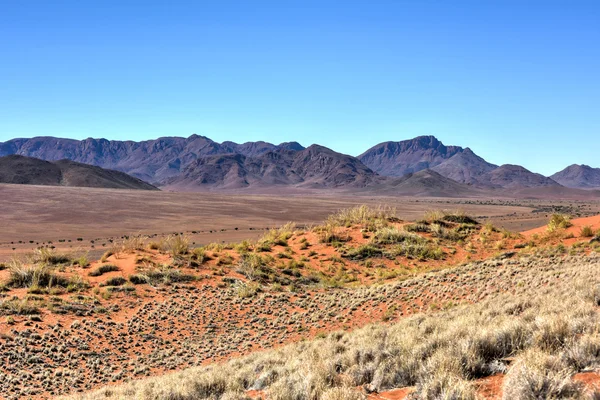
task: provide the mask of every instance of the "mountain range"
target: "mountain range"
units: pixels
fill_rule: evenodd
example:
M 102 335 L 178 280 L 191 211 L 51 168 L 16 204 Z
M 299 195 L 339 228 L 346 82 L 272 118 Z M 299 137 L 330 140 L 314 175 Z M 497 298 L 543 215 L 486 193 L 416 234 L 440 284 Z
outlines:
M 341 154 L 323 146 L 313 145 L 306 148 L 296 142 L 274 144 L 260 141 L 240 144 L 228 141 L 219 143 L 203 136 L 193 135 L 187 138 L 167 137 L 138 142 L 97 139 L 74 140 L 50 137 L 37 137 L 29 139 L 14 139 L 0 144 L 0 156 L 16 154 L 51 161 L 67 159 L 77 162 L 123 172 L 168 190 L 265 190 L 269 188 L 329 188 L 372 191 L 392 194 L 453 196 L 469 196 L 499 189 L 519 190 L 540 188 L 563 193 L 561 188 L 580 189 L 600 189 L 600 169 L 581 165 L 573 165 L 549 177 L 534 173 L 518 165 L 495 165 L 478 156 L 469 148 L 445 145 L 433 136 L 424 136 L 397 142 L 385 142 L 372 147 L 357 157 Z

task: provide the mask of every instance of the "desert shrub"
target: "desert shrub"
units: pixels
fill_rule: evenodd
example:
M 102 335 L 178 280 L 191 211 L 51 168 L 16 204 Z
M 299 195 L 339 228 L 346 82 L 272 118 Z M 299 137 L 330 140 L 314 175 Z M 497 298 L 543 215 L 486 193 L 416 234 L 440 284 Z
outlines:
M 385 226 L 387 221 L 388 220 L 396 218 L 396 210 L 392 208 L 382 206 L 375 208 L 364 205 L 343 209 L 329 216 L 325 222 L 326 225 L 329 225 L 341 227 L 349 227 L 355 225 L 362 225 L 366 227 L 373 227 L 377 225 L 381 227 Z
M 29 288 L 33 287 L 38 288 L 46 288 L 55 286 L 62 287 L 67 287 L 71 281 L 67 278 L 59 275 L 54 272 L 55 268 L 46 264 L 35 264 L 28 266 L 14 260 L 9 266 L 9 276 L 7 281 L 5 282 L 6 286 L 16 288 Z
M 594 236 L 594 232 L 591 226 L 587 225 L 581 227 L 579 236 L 582 237 L 592 237 Z
M 112 250 L 107 250 L 102 256 L 100 260 L 101 262 L 105 263 L 108 259 L 108 258 L 114 254 L 114 251 Z
M 260 288 L 259 284 L 255 282 L 245 282 L 237 281 L 234 286 L 236 293 L 240 298 L 247 298 L 254 297 Z
M 358 390 L 353 388 L 343 387 L 336 387 L 324 391 L 321 397 L 322 400 L 366 400 L 366 395 L 362 393 Z
M 402 243 L 392 248 L 389 253 L 392 257 L 396 257 L 400 256 L 409 258 L 413 258 L 421 260 L 438 260 L 444 258 L 444 251 L 438 246 L 427 243 Z
M 0 301 L 0 315 L 30 315 L 39 314 L 40 310 L 37 302 L 26 299 L 13 298 L 9 300 Z
M 110 278 L 101 284 L 101 286 L 120 286 L 124 285 L 127 281 L 125 278 L 121 277 L 113 277 L 111 278 Z
M 189 253 L 189 240 L 186 236 L 182 235 L 171 235 L 164 239 L 160 250 L 167 252 L 173 257 L 177 257 L 185 255 Z
M 341 227 L 335 224 L 327 223 L 325 225 L 319 226 L 312 229 L 317 233 L 320 243 L 328 243 L 345 242 L 349 240 L 350 238 L 347 233 L 345 233 Z
M 476 391 L 473 384 L 460 376 L 447 371 L 441 371 L 437 373 L 429 375 L 417 385 L 415 392 L 419 399 L 428 400 L 473 400 L 477 399 Z
M 237 268 L 237 271 L 250 280 L 254 280 L 265 281 L 269 280 L 273 272 L 268 266 L 268 262 L 267 259 L 256 253 L 246 253 L 240 257 Z
M 473 218 L 461 212 L 455 212 L 453 213 L 445 214 L 441 219 L 448 222 L 459 223 L 457 224 L 477 225 L 480 223 Z
M 423 217 L 422 221 L 432 222 L 441 221 L 445 215 L 444 211 L 440 210 L 429 210 L 427 211 L 426 211 Z
M 211 259 L 211 258 L 207 253 L 206 249 L 203 247 L 197 247 L 199 248 L 195 248 L 192 250 L 191 259 L 195 261 L 199 264 L 201 265 L 207 261 Z
M 88 256 L 83 255 L 74 260 L 73 259 L 73 263 L 83 268 L 89 266 L 89 261 L 87 257 Z
M 595 332 L 584 334 L 575 340 L 571 339 L 562 352 L 562 356 L 569 366 L 578 371 L 580 371 L 597 365 L 600 360 L 600 334 Z
M 259 250 L 262 251 L 270 251 L 271 246 L 277 245 L 280 246 L 286 246 L 288 245 L 287 241 L 291 238 L 296 227 L 295 223 L 289 222 L 276 229 L 271 229 L 264 234 L 258 241 L 258 244 L 266 244 L 269 250 Z
M 121 269 L 115 265 L 111 264 L 106 264 L 100 266 L 89 272 L 89 276 L 97 277 L 109 272 L 118 271 Z
M 353 260 L 360 260 L 368 258 L 381 256 L 385 252 L 379 248 L 369 244 L 365 244 L 355 248 L 351 248 L 346 251 L 342 256 Z
M 426 233 L 430 232 L 430 228 L 428 224 L 424 223 L 415 223 L 413 224 L 409 224 L 404 226 L 403 228 L 408 232 L 415 232 Z
M 115 250 L 123 252 L 132 252 L 140 250 L 144 250 L 146 246 L 147 237 L 139 235 L 133 235 L 129 236 L 125 236 L 119 245 L 115 245 Z
M 568 228 L 572 226 L 569 215 L 554 213 L 551 217 L 547 226 L 547 231 L 552 232 L 559 230 Z
M 443 226 L 438 223 L 435 223 L 430 226 L 432 235 L 438 238 L 458 242 L 456 241 L 464 240 L 467 235 L 463 232 L 458 231 L 460 230 L 454 229 L 450 229 Z
M 583 389 L 581 384 L 574 382 L 571 378 L 575 371 L 557 356 L 553 356 L 538 349 L 532 349 L 522 354 L 509 370 L 504 381 L 503 390 L 503 399 L 532 399 L 574 399 L 583 398 Z
M 141 272 L 130 276 L 129 281 L 134 284 L 148 284 L 155 286 L 162 284 L 165 285 L 169 285 L 173 283 L 194 281 L 198 279 L 196 276 L 182 273 L 179 270 L 167 267 L 162 267 Z
M 427 239 L 413 233 L 407 232 L 394 227 L 389 228 L 383 228 L 375 232 L 375 234 L 372 240 L 374 243 L 381 244 L 393 244 L 402 243 L 419 244 L 426 243 Z
M 42 247 L 35 250 L 33 261 L 35 263 L 39 263 L 53 265 L 62 264 L 71 262 L 71 258 L 64 254 L 56 253 L 53 249 Z

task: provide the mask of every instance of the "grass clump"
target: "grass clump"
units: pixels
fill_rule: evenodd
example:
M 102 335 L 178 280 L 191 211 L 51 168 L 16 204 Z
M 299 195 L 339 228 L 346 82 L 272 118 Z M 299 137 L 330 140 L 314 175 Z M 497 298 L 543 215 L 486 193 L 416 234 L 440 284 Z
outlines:
M 240 259 L 236 270 L 251 281 L 261 281 L 265 282 L 270 280 L 273 274 L 272 269 L 268 265 L 269 262 L 267 258 L 255 253 L 248 253 L 243 255 Z
M 560 230 L 566 229 L 572 226 L 569 215 L 555 213 L 551 217 L 547 226 L 547 232 L 554 232 Z
M 579 236 L 587 238 L 592 237 L 595 235 L 593 230 L 591 226 L 587 225 L 581 227 Z
M 404 231 L 394 227 L 387 227 L 376 231 L 372 241 L 378 244 L 391 244 L 406 243 L 417 244 L 426 243 L 427 239 L 420 236 L 416 234 Z
M 81 268 L 85 268 L 89 266 L 89 264 L 90 264 L 87 256 L 85 255 L 83 255 L 72 261 L 74 264 L 80 266 Z
M 352 260 L 361 260 L 374 257 L 381 257 L 384 253 L 383 249 L 381 249 L 370 244 L 365 244 L 358 247 L 349 249 L 343 253 L 343 257 L 348 258 Z
M 234 286 L 237 295 L 241 298 L 247 298 L 254 297 L 258 293 L 260 289 L 260 285 L 256 282 L 238 282 Z
M 9 267 L 9 277 L 4 283 L 5 287 L 20 288 L 28 288 L 30 292 L 40 293 L 45 292 L 53 288 L 61 288 L 73 291 L 86 288 L 87 284 L 77 277 L 66 277 L 55 273 L 55 267 L 50 265 L 42 264 L 25 265 L 17 261 L 13 261 Z
M 121 252 L 128 253 L 134 252 L 140 250 L 144 250 L 146 246 L 146 242 L 148 238 L 146 236 L 138 235 L 132 235 L 130 236 L 124 236 L 120 246 L 116 246 L 116 250 Z
M 163 266 L 163 267 L 141 272 L 130 276 L 129 279 L 132 284 L 148 284 L 152 286 L 165 285 L 169 285 L 173 283 L 190 282 L 194 281 L 198 279 L 195 275 L 181 273 L 179 270 Z
M 164 239 L 162 244 L 161 249 L 169 254 L 174 257 L 178 257 L 183 256 L 189 253 L 189 239 L 184 235 L 171 235 Z
M 91 276 L 95 277 L 103 275 L 103 274 L 120 270 L 120 268 L 115 265 L 111 264 L 107 264 L 99 266 L 98 267 L 91 271 L 90 270 L 89 276 Z
M 437 223 L 431 224 L 431 232 L 433 236 L 442 239 L 451 241 L 456 242 L 463 240 L 467 237 L 467 233 L 463 232 L 456 228 L 452 229 L 451 228 L 447 228 Z
M 350 227 L 354 225 L 362 225 L 368 227 L 374 225 L 378 220 L 380 225 L 387 225 L 384 223 L 391 219 L 395 219 L 397 214 L 395 209 L 382 206 L 375 208 L 364 205 L 343 209 L 329 216 L 326 221 L 326 225 L 329 225 L 345 227 Z
M 42 247 L 35 250 L 33 261 L 35 263 L 53 265 L 63 264 L 72 262 L 71 258 L 65 254 L 57 253 L 53 250 L 45 247 Z
M 402 243 L 392 248 L 389 253 L 394 257 L 400 256 L 410 258 L 421 260 L 439 260 L 444 258 L 444 251 L 438 246 L 427 243 Z
M 583 399 L 583 386 L 579 383 L 573 381 L 571 377 L 576 371 L 568 366 L 561 358 L 537 349 L 532 349 L 520 356 L 506 376 L 503 389 L 503 399 Z
M 404 226 L 403 228 L 408 232 L 430 233 L 430 228 L 428 223 L 425 223 L 421 222 L 419 223 L 409 224 Z
M 127 281 L 125 278 L 121 277 L 113 277 L 111 278 L 110 278 L 101 284 L 101 286 L 120 286 L 124 285 Z
M 38 302 L 25 299 L 14 298 L 9 300 L 0 301 L 0 314 L 5 315 L 36 315 L 40 313 Z
M 288 241 L 293 235 L 296 225 L 290 222 L 276 229 L 271 229 L 264 234 L 258 241 L 257 248 L 258 246 L 258 251 L 262 251 L 266 252 L 270 251 L 272 246 L 288 246 Z

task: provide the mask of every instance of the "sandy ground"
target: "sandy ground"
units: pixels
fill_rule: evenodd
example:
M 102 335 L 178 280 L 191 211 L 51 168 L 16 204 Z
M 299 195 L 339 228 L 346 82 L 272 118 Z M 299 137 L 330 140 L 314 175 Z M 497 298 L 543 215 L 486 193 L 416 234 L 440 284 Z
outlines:
M 185 233 L 198 245 L 214 242 L 235 242 L 259 237 L 264 229 L 292 221 L 302 225 L 318 223 L 332 212 L 359 204 L 394 206 L 403 219 L 412 220 L 420 218 L 425 211 L 433 209 L 460 209 L 483 220 L 489 219 L 498 226 L 515 231 L 521 231 L 542 225 L 553 210 L 572 213 L 578 217 L 600 213 L 600 204 L 579 202 L 546 202 L 537 200 L 447 199 L 354 196 L 324 191 L 317 194 L 299 194 L 283 196 L 199 193 L 180 193 L 37 186 L 0 184 L 0 261 L 29 252 L 40 246 L 53 246 L 62 251 L 89 253 L 91 258 L 99 256 L 115 240 L 125 235 L 137 234 L 162 236 L 174 233 Z

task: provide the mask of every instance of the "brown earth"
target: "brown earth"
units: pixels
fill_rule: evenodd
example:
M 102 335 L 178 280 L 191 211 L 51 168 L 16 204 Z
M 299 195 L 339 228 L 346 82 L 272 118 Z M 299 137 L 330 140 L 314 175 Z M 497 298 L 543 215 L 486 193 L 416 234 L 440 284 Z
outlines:
M 4 398 L 45 398 L 74 391 L 84 391 L 133 378 L 156 375 L 187 367 L 214 362 L 308 338 L 336 330 L 349 330 L 378 321 L 392 321 L 407 315 L 437 309 L 445 304 L 478 301 L 519 281 L 519 270 L 507 271 L 500 267 L 512 257 L 512 249 L 528 239 L 481 227 L 472 230 L 461 244 L 445 240 L 437 241 L 444 252 L 444 260 L 422 260 L 399 256 L 392 259 L 372 257 L 373 267 L 347 256 L 348 251 L 370 241 L 373 234 L 361 232 L 361 225 L 339 231 L 340 237 L 346 237 L 342 248 L 319 242 L 317 233 L 298 231 L 287 239 L 287 244 L 274 244 L 271 249 L 258 254 L 273 257 L 257 296 L 244 292 L 250 283 L 239 265 L 240 255 L 234 246 L 206 248 L 203 261 L 193 255 L 175 256 L 156 250 L 123 251 L 94 262 L 87 268 L 66 264 L 59 269 L 63 277 L 81 277 L 91 286 L 87 289 L 28 293 L 27 289 L 8 289 L 2 295 L 4 301 L 19 299 L 40 309 L 37 318 L 12 314 L 0 324 L 0 350 L 7 361 L 1 367 L 0 391 Z M 118 278 L 133 282 L 132 276 L 166 269 L 181 274 L 169 281 L 111 286 L 110 281 Z M 443 275 L 431 274 L 424 280 L 419 278 L 423 272 L 442 269 L 465 261 L 490 259 L 493 254 L 499 258 L 458 268 Z M 401 277 L 396 287 L 352 288 L 360 284 L 393 280 Z M 90 272 L 107 263 L 116 266 L 117 270 L 92 277 Z M 409 390 L 401 388 L 380 398 L 400 398 Z M 483 286 L 471 278 L 473 270 L 485 277 Z M 9 270 L 0 271 L 0 281 L 5 282 L 9 275 Z M 389 224 L 400 228 L 407 223 L 394 220 Z M 431 239 L 430 234 L 420 234 L 425 238 Z
M 123 236 L 135 234 L 164 236 L 177 232 L 186 234 L 198 245 L 214 242 L 231 242 L 258 238 L 266 228 L 294 221 L 300 225 L 320 223 L 327 215 L 340 209 L 362 204 L 377 205 L 384 204 L 397 209 L 399 215 L 406 220 L 415 220 L 431 209 L 463 210 L 484 222 L 489 220 L 496 225 L 511 230 L 520 231 L 543 225 L 552 211 L 567 212 L 576 217 L 600 213 L 600 203 L 594 202 L 522 200 L 421 198 L 368 196 L 367 192 L 359 196 L 322 191 L 297 194 L 250 195 L 205 193 L 180 193 L 38 186 L 0 184 L 0 261 L 30 252 L 40 246 L 54 246 L 61 251 L 90 253 L 90 257 L 97 257 Z

